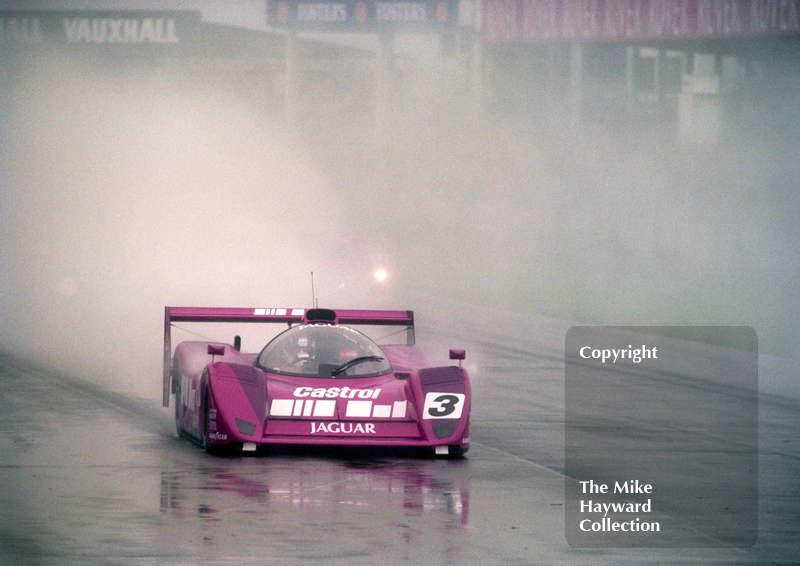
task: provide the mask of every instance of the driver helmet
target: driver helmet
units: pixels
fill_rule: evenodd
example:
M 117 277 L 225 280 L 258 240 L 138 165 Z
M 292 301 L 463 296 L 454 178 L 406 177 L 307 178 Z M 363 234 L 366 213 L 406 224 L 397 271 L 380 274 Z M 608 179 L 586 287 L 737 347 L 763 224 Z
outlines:
M 297 345 L 297 357 L 303 359 L 309 359 L 313 357 L 312 352 L 314 348 L 314 340 L 310 336 L 306 335 L 298 336 Z

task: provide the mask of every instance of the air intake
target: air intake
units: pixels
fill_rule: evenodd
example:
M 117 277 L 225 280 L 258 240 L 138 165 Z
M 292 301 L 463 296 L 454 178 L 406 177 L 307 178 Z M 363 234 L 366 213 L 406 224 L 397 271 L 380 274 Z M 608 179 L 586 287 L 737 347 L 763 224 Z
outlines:
M 303 323 L 306 324 L 324 323 L 331 324 L 337 324 L 337 316 L 336 312 L 330 309 L 323 309 L 316 308 L 312 309 L 308 309 L 305 313 Z

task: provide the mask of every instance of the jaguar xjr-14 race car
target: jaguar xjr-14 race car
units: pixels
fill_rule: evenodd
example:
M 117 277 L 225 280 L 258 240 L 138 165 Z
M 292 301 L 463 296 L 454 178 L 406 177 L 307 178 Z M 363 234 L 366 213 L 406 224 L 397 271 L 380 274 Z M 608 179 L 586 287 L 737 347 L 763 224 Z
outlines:
M 460 366 L 465 356 L 464 350 L 450 350 L 450 360 L 458 360 L 458 365 L 430 367 L 425 355 L 415 343 L 414 320 L 412 311 L 303 309 L 276 309 L 165 307 L 163 406 L 169 406 L 170 394 L 174 394 L 176 424 L 179 435 L 194 439 L 210 451 L 226 448 L 248 452 L 270 445 L 329 445 L 375 447 L 420 447 L 439 455 L 462 455 L 469 449 L 470 384 L 466 370 Z M 181 341 L 172 352 L 171 333 L 174 322 L 280 323 L 289 325 L 257 353 L 240 353 L 240 340 L 237 335 L 232 344 L 203 341 Z M 353 326 L 370 327 L 396 326 L 406 338 L 402 344 L 379 345 Z

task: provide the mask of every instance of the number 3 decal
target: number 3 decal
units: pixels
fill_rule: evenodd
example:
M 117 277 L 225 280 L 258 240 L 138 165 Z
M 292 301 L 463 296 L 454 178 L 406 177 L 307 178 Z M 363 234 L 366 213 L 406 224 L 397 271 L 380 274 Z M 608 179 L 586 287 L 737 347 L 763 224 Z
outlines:
M 428 419 L 447 418 L 456 419 L 461 417 L 465 398 L 465 394 L 447 393 L 438 393 L 432 392 L 426 394 L 423 412 L 423 418 Z

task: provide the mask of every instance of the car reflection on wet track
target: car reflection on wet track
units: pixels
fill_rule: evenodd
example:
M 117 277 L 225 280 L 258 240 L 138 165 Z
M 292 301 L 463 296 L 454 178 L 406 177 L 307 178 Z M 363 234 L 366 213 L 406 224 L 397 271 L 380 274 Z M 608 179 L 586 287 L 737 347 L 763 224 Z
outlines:
M 280 564 L 305 557 L 331 560 L 355 556 L 373 556 L 385 547 L 412 552 L 415 548 L 423 554 L 451 553 L 459 544 L 447 541 L 469 525 L 469 492 L 466 461 L 343 459 L 316 456 L 221 458 L 196 453 L 198 467 L 193 473 L 183 469 L 161 471 L 160 510 L 169 527 L 158 534 L 175 541 L 178 555 L 216 559 L 235 557 L 238 552 L 261 553 Z M 449 537 L 437 536 L 448 531 Z
M 420 517 L 427 512 L 441 514 L 440 520 L 452 525 L 468 525 L 469 495 L 466 478 L 459 477 L 456 461 L 440 462 L 401 460 L 324 460 L 305 457 L 299 461 L 296 457 L 292 459 L 281 458 L 258 461 L 251 459 L 221 459 L 203 464 L 195 475 L 166 470 L 161 473 L 161 511 L 180 519 L 196 517 L 202 518 L 227 513 L 268 514 L 279 510 L 283 506 L 333 514 L 341 507 L 368 507 L 399 512 L 408 517 Z M 444 477 L 434 477 L 431 472 L 445 473 Z

